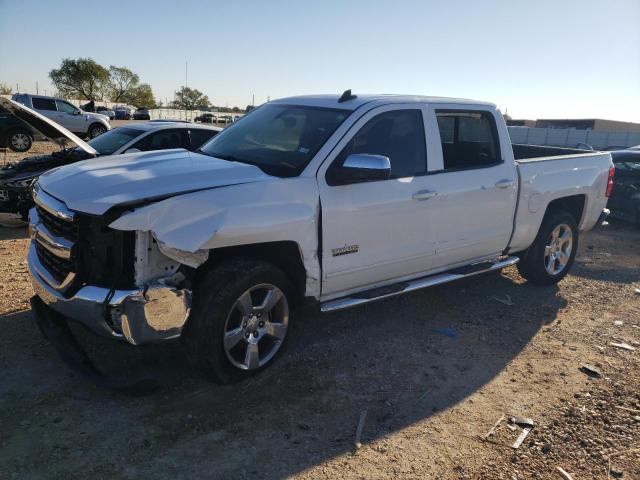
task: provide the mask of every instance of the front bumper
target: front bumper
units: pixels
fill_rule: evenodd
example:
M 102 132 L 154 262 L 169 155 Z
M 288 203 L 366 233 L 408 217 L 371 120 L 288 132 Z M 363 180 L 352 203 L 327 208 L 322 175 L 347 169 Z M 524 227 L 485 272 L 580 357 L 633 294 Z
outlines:
M 51 286 L 51 278 L 44 265 L 40 262 L 33 239 L 28 256 L 28 265 L 34 290 L 45 306 L 71 320 L 81 323 L 97 334 L 107 337 L 125 340 L 134 345 L 159 342 L 179 337 L 190 311 L 191 303 L 191 291 L 187 289 L 178 289 L 159 282 L 145 286 L 145 288 L 126 290 L 111 290 L 107 288 L 88 285 L 82 286 L 73 296 L 67 297 Z

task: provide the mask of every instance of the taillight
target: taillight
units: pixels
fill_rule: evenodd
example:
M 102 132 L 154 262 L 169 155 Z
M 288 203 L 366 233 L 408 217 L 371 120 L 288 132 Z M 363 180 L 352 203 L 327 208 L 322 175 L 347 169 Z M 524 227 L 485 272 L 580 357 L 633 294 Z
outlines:
M 605 194 L 606 198 L 611 196 L 614 184 L 615 168 L 613 165 L 609 170 L 607 184 Z

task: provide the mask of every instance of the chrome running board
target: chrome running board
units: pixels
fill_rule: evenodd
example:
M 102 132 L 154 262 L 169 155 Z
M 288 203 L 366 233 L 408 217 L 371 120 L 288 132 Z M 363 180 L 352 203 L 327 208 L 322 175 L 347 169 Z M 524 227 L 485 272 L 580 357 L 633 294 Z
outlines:
M 450 282 L 475 275 L 492 271 L 499 270 L 511 265 L 518 263 L 519 257 L 512 256 L 496 262 L 484 262 L 455 269 L 445 272 L 388 286 L 380 287 L 337 299 L 328 301 L 321 303 L 320 308 L 321 312 L 325 313 L 353 307 L 407 293 L 429 287 Z

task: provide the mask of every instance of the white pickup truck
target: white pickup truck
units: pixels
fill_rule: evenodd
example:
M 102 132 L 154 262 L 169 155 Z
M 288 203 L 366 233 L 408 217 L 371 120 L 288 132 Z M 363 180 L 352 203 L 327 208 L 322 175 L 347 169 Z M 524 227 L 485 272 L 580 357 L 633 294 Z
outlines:
M 69 351 L 79 346 L 68 338 L 67 320 L 80 322 L 95 332 L 136 345 L 181 338 L 190 362 L 218 382 L 236 382 L 270 365 L 281 350 L 293 318 L 291 309 L 302 300 L 315 300 L 325 313 L 516 264 L 524 278 L 535 284 L 553 284 L 564 277 L 573 263 L 580 234 L 603 221 L 614 172 L 610 154 L 512 145 L 502 116 L 493 104 L 457 99 L 382 95 L 357 97 L 347 90 L 344 94 L 287 98 L 264 104 L 226 129 L 195 153 L 180 149 L 129 154 L 76 163 L 43 174 L 34 189 L 35 208 L 30 213 L 32 239 L 28 261 L 36 294 L 32 302 L 39 324 L 67 360 L 82 358 Z

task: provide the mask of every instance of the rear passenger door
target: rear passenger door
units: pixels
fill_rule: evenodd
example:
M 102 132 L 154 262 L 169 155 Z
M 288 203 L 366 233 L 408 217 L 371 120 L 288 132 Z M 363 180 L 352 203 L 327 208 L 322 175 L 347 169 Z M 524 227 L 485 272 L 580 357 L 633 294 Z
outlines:
M 32 97 L 32 106 L 34 110 L 48 118 L 62 125 L 59 118 L 55 100 L 47 98 Z
M 501 139 L 509 139 L 506 129 L 499 134 L 498 126 L 504 125 L 498 122 L 496 111 L 469 108 L 429 106 L 430 129 L 439 132 L 440 140 L 435 146 L 441 150 L 430 165 L 428 188 L 437 193 L 429 202 L 432 214 L 431 233 L 436 252 L 433 267 L 440 268 L 498 255 L 506 248 L 512 231 L 517 195 L 517 182 L 515 166 L 510 151 L 510 143 L 501 143 Z

